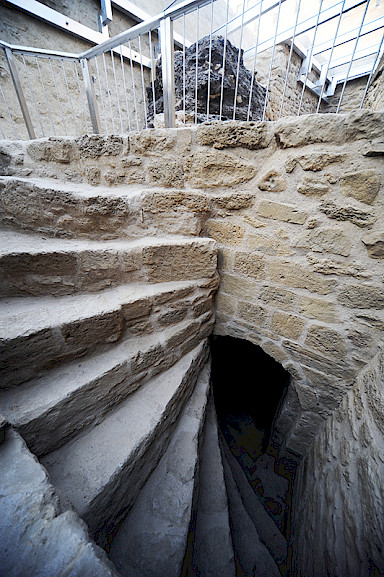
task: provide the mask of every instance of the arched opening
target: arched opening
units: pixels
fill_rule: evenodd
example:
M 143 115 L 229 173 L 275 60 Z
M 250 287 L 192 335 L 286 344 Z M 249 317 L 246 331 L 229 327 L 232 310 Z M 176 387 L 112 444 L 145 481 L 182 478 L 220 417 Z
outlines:
M 283 367 L 259 347 L 249 341 L 226 336 L 212 336 L 211 341 L 212 367 L 212 382 L 219 427 L 228 447 L 241 466 L 249 482 L 260 497 L 264 506 L 275 521 L 280 530 L 285 534 L 287 527 L 289 482 L 276 472 L 274 454 L 270 443 L 275 419 L 289 385 L 290 375 Z

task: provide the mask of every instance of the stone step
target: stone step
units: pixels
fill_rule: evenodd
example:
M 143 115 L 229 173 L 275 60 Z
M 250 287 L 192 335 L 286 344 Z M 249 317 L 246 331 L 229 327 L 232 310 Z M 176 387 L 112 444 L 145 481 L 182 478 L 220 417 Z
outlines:
M 233 548 L 229 523 L 228 502 L 224 479 L 222 460 L 218 440 L 218 431 L 213 397 L 211 397 L 208 408 L 203 441 L 200 456 L 200 463 L 198 489 L 198 493 L 194 515 L 195 520 L 191 551 L 187 558 L 188 568 L 186 573 L 187 577 L 235 577 L 236 573 Z
M 254 491 L 247 478 L 243 469 L 229 448 L 223 436 L 221 436 L 221 449 L 227 463 L 231 470 L 231 475 L 241 499 L 245 510 L 256 528 L 259 537 L 275 561 L 278 565 L 282 564 L 286 559 L 287 555 L 287 541 L 280 531 L 273 519 L 268 513 L 259 497 Z
M 123 577 L 141 576 L 152 577 L 179 577 L 181 573 L 188 537 L 196 471 L 198 467 L 200 440 L 205 419 L 205 414 L 210 382 L 210 371 L 208 364 L 202 370 L 191 398 L 183 409 L 169 445 L 164 455 L 146 483 L 114 538 L 109 552 L 111 558 Z
M 72 511 L 62 512 L 58 499 L 44 469 L 27 448 L 21 437 L 14 431 L 8 428 L 4 442 L 0 446 L 0 475 L 1 497 L 0 532 L 0 549 L 1 575 L 9 577 L 40 577 L 45 576 L 118 577 L 118 573 L 104 551 L 90 539 L 85 523 Z
M 86 522 L 97 542 L 103 546 L 107 544 L 109 535 L 136 499 L 141 488 L 159 461 L 165 450 L 172 435 L 179 412 L 192 393 L 199 374 L 207 359 L 207 343 L 203 342 L 166 371 L 157 376 L 134 392 L 101 422 L 93 428 L 85 431 L 56 451 L 42 458 L 42 464 L 47 468 L 56 489 L 63 500 L 69 502 Z
M 199 236 L 211 206 L 209 199 L 201 192 L 186 192 L 158 187 L 154 188 L 139 184 L 112 187 L 106 186 L 94 186 L 84 183 L 64 182 L 51 178 L 0 176 L 0 227 L 39 232 L 52 237 L 79 237 L 95 239 L 138 238 L 157 235 L 170 234 L 193 236 Z
M 174 282 L 151 285 L 126 285 L 92 294 L 84 294 L 59 297 L 33 297 L 4 300 L 1 305 L 2 313 L 0 324 L 0 356 L 2 388 L 17 385 L 38 376 L 45 370 L 58 363 L 62 363 L 109 346 L 125 336 L 150 333 L 176 318 L 178 313 L 165 307 L 161 308 L 162 301 L 169 302 L 179 289 L 191 295 L 196 284 L 191 280 L 189 283 Z M 204 303 L 200 294 L 188 314 L 193 316 L 205 309 L 211 309 L 212 303 L 208 295 Z M 212 278 L 205 283 L 201 281 L 202 288 L 211 285 Z M 150 316 L 152 312 L 158 314 L 153 320 Z
M 214 242 L 208 239 L 187 238 L 174 236 L 161 238 L 147 237 L 131 241 L 127 240 L 92 241 L 84 239 L 60 239 L 28 234 L 7 230 L 0 230 L 0 297 L 12 297 L 34 295 L 53 295 L 57 296 L 82 292 L 94 292 L 123 284 L 145 282 L 152 283 L 210 278 L 214 276 L 216 268 L 216 250 Z
M 281 574 L 274 559 L 261 540 L 257 530 L 244 505 L 230 467 L 226 459 L 223 447 L 224 442 L 222 438 L 220 444 L 222 452 L 223 464 L 225 480 L 229 504 L 229 515 L 236 565 L 236 574 L 248 577 L 281 577 Z
M 111 410 L 130 394 L 158 373 L 167 369 L 209 335 L 212 328 L 213 318 L 204 317 L 198 320 L 184 320 L 171 327 L 165 327 L 162 331 L 128 340 L 118 344 L 111 350 L 70 362 L 49 371 L 46 376 L 32 380 L 21 387 L 14 387 L 0 392 L 0 406 L 3 417 L 21 433 L 31 451 L 39 457 L 58 448 L 78 434 L 82 429 L 100 422 L 107 412 Z

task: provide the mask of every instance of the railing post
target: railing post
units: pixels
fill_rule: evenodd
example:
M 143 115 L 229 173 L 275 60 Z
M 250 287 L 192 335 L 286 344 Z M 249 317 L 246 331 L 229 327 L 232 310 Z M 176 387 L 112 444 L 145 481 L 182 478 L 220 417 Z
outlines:
M 163 98 L 164 102 L 164 121 L 166 129 L 175 127 L 175 87 L 174 64 L 174 52 L 173 29 L 173 22 L 170 17 L 168 17 L 160 21 L 161 56 L 162 62 Z
M 100 120 L 98 110 L 97 103 L 94 90 L 93 83 L 90 76 L 88 64 L 88 60 L 85 58 L 80 59 L 82 71 L 88 104 L 90 114 L 92 127 L 94 134 L 100 134 L 101 130 Z
M 19 103 L 26 126 L 28 133 L 30 139 L 35 139 L 36 137 L 34 129 L 28 109 L 18 73 L 16 63 L 11 49 L 5 46 L 5 52 L 6 58 Z

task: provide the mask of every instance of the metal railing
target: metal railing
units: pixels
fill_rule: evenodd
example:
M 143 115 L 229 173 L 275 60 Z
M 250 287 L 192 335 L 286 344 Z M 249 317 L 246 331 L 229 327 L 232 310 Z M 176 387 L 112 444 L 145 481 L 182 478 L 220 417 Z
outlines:
M 73 136 L 92 132 L 98 134 L 122 134 L 158 125 L 170 127 L 213 119 L 268 120 L 311 112 L 341 111 L 349 105 L 348 84 L 354 79 L 354 107 L 363 107 L 373 75 L 384 51 L 384 6 L 372 0 L 320 0 L 308 3 L 303 0 L 241 0 L 241 8 L 235 12 L 231 0 L 187 0 L 79 54 L 61 52 L 0 43 L 9 74 L 2 77 L 0 87 L 0 138 L 32 138 L 50 136 Z M 161 64 L 155 60 L 155 47 L 160 44 Z M 356 90 L 361 95 L 356 106 Z

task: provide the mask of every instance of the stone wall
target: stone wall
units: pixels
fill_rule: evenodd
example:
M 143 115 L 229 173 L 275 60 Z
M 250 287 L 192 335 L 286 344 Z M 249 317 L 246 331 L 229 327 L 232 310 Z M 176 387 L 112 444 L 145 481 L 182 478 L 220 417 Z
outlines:
M 383 481 L 384 475 L 384 398 L 383 394 L 384 376 L 384 348 L 382 344 L 376 355 L 359 374 L 354 387 L 343 399 L 342 403 L 325 425 L 316 439 L 306 459 L 299 465 L 295 485 L 292 524 L 295 528 L 292 536 L 294 554 L 292 571 L 295 576 L 308 577 L 326 575 L 357 577 L 384 575 L 384 507 Z
M 370 84 L 367 94 L 365 104 L 366 107 L 376 111 L 382 111 L 384 108 L 384 55 L 383 55 L 375 73 Z
M 0 156 L 3 174 L 32 177 L 32 183 L 20 182 L 15 189 L 2 183 L 1 221 L 28 229 L 32 225 L 52 235 L 63 235 L 63 217 L 66 231 L 108 238 L 123 234 L 134 236 L 159 233 L 207 236 L 218 241 L 220 285 L 217 297 L 215 333 L 247 339 L 259 345 L 290 372 L 292 381 L 275 428 L 275 442 L 296 455 L 305 455 L 319 428 L 353 385 L 362 368 L 376 353 L 384 325 L 383 250 L 384 236 L 382 137 L 384 124 L 383 114 L 364 111 L 345 115 L 315 115 L 273 122 L 249 123 L 233 122 L 204 124 L 196 128 L 142 131 L 125 138 L 84 137 L 76 140 L 56 139 L 5 145 Z M 33 183 L 35 176 L 67 180 L 66 192 L 58 192 L 58 208 L 52 190 L 43 198 L 37 196 Z M 96 187 L 93 201 L 83 199 L 76 191 L 80 182 L 108 186 L 102 194 L 111 194 L 110 206 L 105 207 Z M 121 202 L 113 191 L 117 185 L 132 193 L 130 201 Z M 58 209 L 63 195 L 68 195 L 66 216 Z M 257 370 L 255 366 L 255 386 L 266 386 L 257 382 Z

